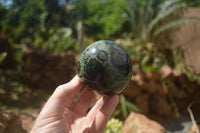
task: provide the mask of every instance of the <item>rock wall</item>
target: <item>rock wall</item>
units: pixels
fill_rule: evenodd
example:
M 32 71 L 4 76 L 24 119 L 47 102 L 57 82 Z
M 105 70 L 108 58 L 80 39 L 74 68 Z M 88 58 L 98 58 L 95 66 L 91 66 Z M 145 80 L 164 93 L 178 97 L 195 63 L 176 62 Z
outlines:
M 160 122 L 164 121 L 169 118 L 177 118 L 179 114 L 183 114 L 182 113 L 186 114 L 188 113 L 187 108 L 192 102 L 195 102 L 191 109 L 194 111 L 199 112 L 200 110 L 198 107 L 200 106 L 199 100 L 200 94 L 200 90 L 198 85 L 194 82 L 189 80 L 185 75 L 180 73 L 173 69 L 168 66 L 163 66 L 160 72 L 150 72 L 146 73 L 139 71 L 138 71 L 133 75 L 132 80 L 127 87 L 123 92 L 123 93 L 128 100 L 132 102 L 140 108 L 145 115 L 152 119 Z
M 39 50 L 29 49 L 28 50 L 24 50 L 26 51 L 23 57 L 22 65 L 22 76 L 24 80 L 25 84 L 28 84 L 32 86 L 32 87 L 44 89 L 54 89 L 59 85 L 67 82 L 70 81 L 76 72 L 75 66 L 76 62 L 75 57 L 72 53 L 67 53 L 60 55 L 53 54 L 49 54 Z

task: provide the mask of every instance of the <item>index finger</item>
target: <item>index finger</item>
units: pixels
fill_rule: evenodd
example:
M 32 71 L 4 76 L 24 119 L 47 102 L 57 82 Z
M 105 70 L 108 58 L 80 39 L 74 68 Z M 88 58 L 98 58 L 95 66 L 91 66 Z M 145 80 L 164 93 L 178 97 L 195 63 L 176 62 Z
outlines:
M 115 95 L 111 96 L 107 99 L 105 103 L 97 114 L 94 122 L 93 125 L 92 129 L 94 132 L 103 133 L 106 127 L 107 123 L 116 107 L 119 101 L 119 97 L 118 95 Z

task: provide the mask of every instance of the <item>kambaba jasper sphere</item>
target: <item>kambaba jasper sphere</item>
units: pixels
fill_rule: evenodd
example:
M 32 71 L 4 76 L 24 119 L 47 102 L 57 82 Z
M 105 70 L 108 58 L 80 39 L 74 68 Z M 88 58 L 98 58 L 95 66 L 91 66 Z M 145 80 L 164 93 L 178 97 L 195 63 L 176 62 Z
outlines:
M 81 79 L 82 82 L 86 85 L 88 89 L 96 91 L 100 94 L 103 95 L 111 95 L 120 93 L 127 85 L 128 84 L 132 74 L 132 65 L 129 57 L 127 53 L 123 47 L 116 43 L 112 41 L 105 40 L 102 40 L 95 42 L 88 46 L 81 54 L 78 61 L 77 68 L 78 75 Z

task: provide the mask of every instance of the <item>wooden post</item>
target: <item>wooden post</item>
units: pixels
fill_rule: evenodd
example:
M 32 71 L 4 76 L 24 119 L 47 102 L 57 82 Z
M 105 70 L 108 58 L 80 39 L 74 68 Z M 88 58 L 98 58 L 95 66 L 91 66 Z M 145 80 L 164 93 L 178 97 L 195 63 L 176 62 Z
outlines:
M 80 19 L 77 23 L 77 41 L 79 42 L 77 42 L 79 45 L 79 51 L 80 53 L 83 49 L 83 23 Z

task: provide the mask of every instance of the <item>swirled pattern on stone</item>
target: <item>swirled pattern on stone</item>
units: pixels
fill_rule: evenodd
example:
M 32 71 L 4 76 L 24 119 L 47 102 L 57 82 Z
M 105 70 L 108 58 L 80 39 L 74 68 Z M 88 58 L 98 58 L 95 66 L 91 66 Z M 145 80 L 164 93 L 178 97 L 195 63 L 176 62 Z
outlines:
M 88 46 L 81 54 L 78 61 L 77 66 L 77 72 L 82 81 L 86 86 L 88 89 L 97 91 L 99 94 L 104 95 L 111 95 L 120 93 L 127 85 L 128 84 L 132 74 L 132 65 L 129 57 L 127 53 L 123 47 L 116 43 L 112 41 L 105 40 L 101 40 L 96 42 L 95 42 Z

